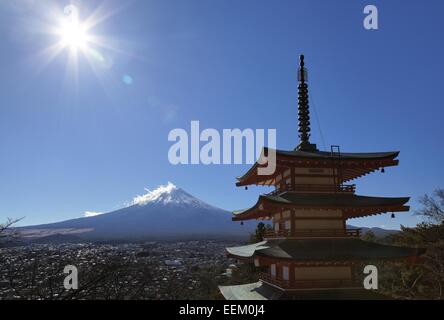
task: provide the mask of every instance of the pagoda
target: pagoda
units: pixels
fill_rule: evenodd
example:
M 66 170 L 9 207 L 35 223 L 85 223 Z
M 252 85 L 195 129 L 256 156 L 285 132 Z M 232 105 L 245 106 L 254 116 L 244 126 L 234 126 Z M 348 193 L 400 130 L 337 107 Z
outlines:
M 320 151 L 315 144 L 310 143 L 310 122 L 307 71 L 304 65 L 304 56 L 301 54 L 298 75 L 298 113 L 300 142 L 294 150 L 288 151 L 276 150 L 276 171 L 269 176 L 258 174 L 258 168 L 267 166 L 267 162 L 262 159 L 254 164 L 250 170 L 237 179 L 237 186 L 246 188 L 250 185 L 273 186 L 274 190 L 270 193 L 261 195 L 255 205 L 245 210 L 233 212 L 233 221 L 241 221 L 253 219 L 264 220 L 271 220 L 272 228 L 267 231 L 262 242 L 243 246 L 226 248 L 228 256 L 242 262 L 251 263 L 262 271 L 258 282 L 233 286 L 219 286 L 220 290 L 225 299 L 240 300 L 276 299 L 337 298 L 368 298 L 371 294 L 354 277 L 353 269 L 364 262 L 371 261 L 408 259 L 415 261 L 422 253 L 421 249 L 390 246 L 361 240 L 361 229 L 348 229 L 346 223 L 348 219 L 386 213 L 405 212 L 409 210 L 409 197 L 399 197 L 395 198 L 355 195 L 355 184 L 348 184 L 353 180 L 378 170 L 384 172 L 385 167 L 398 165 L 398 151 L 370 153 L 342 153 L 338 146 L 332 146 L 330 151 Z M 264 147 L 263 154 L 268 154 L 270 150 Z

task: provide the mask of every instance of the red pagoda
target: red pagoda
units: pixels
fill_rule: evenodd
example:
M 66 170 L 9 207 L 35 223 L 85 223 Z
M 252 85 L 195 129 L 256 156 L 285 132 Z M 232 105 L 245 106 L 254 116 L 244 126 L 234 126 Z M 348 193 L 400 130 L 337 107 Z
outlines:
M 247 263 L 252 263 L 263 271 L 258 282 L 234 286 L 219 286 L 220 290 L 225 299 L 241 300 L 276 299 L 337 298 L 367 298 L 372 294 L 363 288 L 363 284 L 354 280 L 352 268 L 357 264 L 368 261 L 407 259 L 414 260 L 422 253 L 420 249 L 390 246 L 360 240 L 360 229 L 348 229 L 346 223 L 347 219 L 392 212 L 407 212 L 409 197 L 388 198 L 356 195 L 354 184 L 345 184 L 357 178 L 378 170 L 384 171 L 385 167 L 398 165 L 398 152 L 358 153 L 341 153 L 338 146 L 332 146 L 331 152 L 319 151 L 315 144 L 310 143 L 310 125 L 307 72 L 304 66 L 304 56 L 301 55 L 298 76 L 298 114 L 300 143 L 293 151 L 276 150 L 276 169 L 274 174 L 267 176 L 258 174 L 258 168 L 267 164 L 259 161 L 245 174 L 237 179 L 237 186 L 259 185 L 275 187 L 270 194 L 261 195 L 255 205 L 245 210 L 233 212 L 233 221 L 241 221 L 253 219 L 264 220 L 271 220 L 272 229 L 267 232 L 262 242 L 226 249 L 228 256 Z M 263 149 L 264 154 L 268 154 L 268 148 Z

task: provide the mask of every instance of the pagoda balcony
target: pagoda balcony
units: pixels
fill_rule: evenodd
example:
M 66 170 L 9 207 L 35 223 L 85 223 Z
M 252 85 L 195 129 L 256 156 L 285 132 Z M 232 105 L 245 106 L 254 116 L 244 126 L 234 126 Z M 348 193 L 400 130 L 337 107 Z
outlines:
M 361 229 L 357 228 L 358 229 L 317 229 L 297 230 L 293 231 L 289 230 L 277 230 L 279 231 L 272 230 L 266 231 L 264 238 L 268 239 L 273 238 L 289 238 L 312 237 L 360 237 L 361 233 Z
M 288 184 L 278 186 L 280 187 L 267 194 L 267 196 L 276 196 L 284 192 L 291 191 L 296 192 L 319 193 L 351 193 L 351 194 L 355 193 L 356 188 L 356 184 L 347 185 L 343 185 L 319 184 L 294 184 L 296 185 Z
M 259 275 L 259 279 L 263 281 L 276 286 L 283 289 L 296 289 L 327 288 L 336 288 L 355 287 L 358 285 L 351 280 L 345 279 L 331 279 L 309 280 L 284 280 L 278 277 L 273 277 L 268 273 L 262 271 Z

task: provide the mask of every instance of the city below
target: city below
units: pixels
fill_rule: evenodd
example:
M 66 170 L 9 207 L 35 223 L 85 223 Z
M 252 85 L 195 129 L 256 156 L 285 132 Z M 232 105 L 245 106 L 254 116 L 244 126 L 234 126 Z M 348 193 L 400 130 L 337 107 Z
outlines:
M 225 241 L 187 241 L 185 242 L 153 242 L 110 244 L 81 243 L 75 244 L 33 244 L 0 248 L 0 299 L 150 299 L 218 299 L 218 284 L 229 282 L 232 271 L 235 267 L 225 254 L 225 247 L 240 244 L 235 242 Z M 64 288 L 63 281 L 66 276 L 63 272 L 65 265 L 74 265 L 78 270 L 78 290 L 69 291 Z

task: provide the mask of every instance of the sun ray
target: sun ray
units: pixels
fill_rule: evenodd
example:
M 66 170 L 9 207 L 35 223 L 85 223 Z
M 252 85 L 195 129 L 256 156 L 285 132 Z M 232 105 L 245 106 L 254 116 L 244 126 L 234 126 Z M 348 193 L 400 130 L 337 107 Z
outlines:
M 48 47 L 46 47 L 38 52 L 34 55 L 33 60 L 37 59 L 42 62 L 38 63 L 37 74 L 38 74 L 44 70 L 55 58 L 61 54 L 64 49 L 60 44 L 61 43 L 55 43 Z
M 111 10 L 104 6 L 103 4 L 97 7 L 91 15 L 87 18 L 83 22 L 85 26 L 88 30 L 94 28 L 95 26 L 100 24 L 111 18 L 117 14 L 126 7 L 129 6 L 132 1 L 126 1 Z

